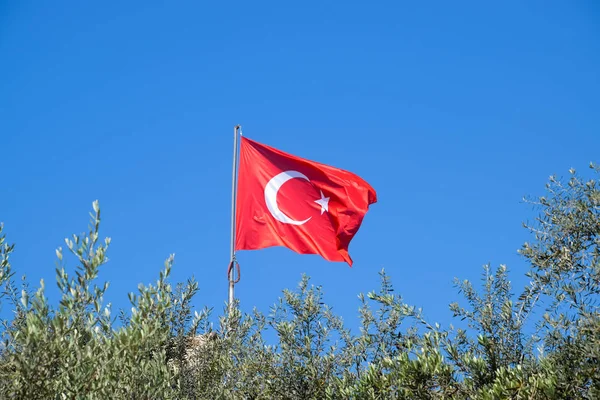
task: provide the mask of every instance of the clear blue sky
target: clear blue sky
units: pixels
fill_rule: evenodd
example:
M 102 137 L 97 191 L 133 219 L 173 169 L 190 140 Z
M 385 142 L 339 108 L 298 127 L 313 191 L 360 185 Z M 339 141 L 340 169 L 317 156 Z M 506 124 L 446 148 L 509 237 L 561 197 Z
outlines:
M 230 186 L 233 125 L 242 124 L 245 136 L 291 153 L 353 171 L 373 185 L 379 196 L 350 247 L 354 268 L 279 248 L 239 253 L 243 276 L 235 291 L 246 311 L 255 306 L 266 313 L 284 288 L 294 288 L 304 272 L 325 289 L 325 299 L 352 326 L 356 326 L 358 293 L 378 288 L 378 271 L 384 267 L 407 302 L 422 307 L 431 321 L 451 322 L 447 304 L 459 297 L 451 284 L 454 277 L 478 280 L 483 263 L 508 264 L 515 284 L 524 284 L 525 263 L 515 252 L 528 237 L 520 222 L 535 216 L 531 208 L 520 201 L 524 195 L 541 195 L 549 174 L 565 175 L 571 166 L 583 171 L 590 161 L 600 161 L 600 8 L 596 1 L 412 2 L 154 2 L 36 2 L 0 1 L 0 151 L 3 169 L 0 184 L 0 218 L 11 241 L 17 244 L 13 265 L 19 275 L 26 274 L 33 285 L 45 278 L 50 298 L 56 299 L 54 248 L 64 245 L 64 237 L 86 230 L 92 200 L 99 199 L 103 214 L 102 235 L 113 237 L 109 261 L 100 274 L 112 283 L 106 298 L 115 308 L 128 307 L 127 293 L 142 283 L 154 282 L 169 253 L 176 253 L 173 282 L 195 275 L 201 288 L 194 304 L 222 309 L 227 295 L 226 267 L 229 255 Z M 72 271 L 75 261 L 70 257 L 66 266 Z

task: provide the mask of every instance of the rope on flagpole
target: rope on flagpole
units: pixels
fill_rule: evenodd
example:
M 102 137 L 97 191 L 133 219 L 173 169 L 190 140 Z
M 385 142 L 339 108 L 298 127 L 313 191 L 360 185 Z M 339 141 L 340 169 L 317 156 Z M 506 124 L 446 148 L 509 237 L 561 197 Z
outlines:
M 240 281 L 241 277 L 241 272 L 240 265 L 236 258 L 234 258 L 230 263 L 227 271 L 228 279 L 233 279 L 234 274 L 232 274 L 232 271 L 234 266 L 237 272 L 237 278 L 233 280 L 233 283 L 236 284 Z

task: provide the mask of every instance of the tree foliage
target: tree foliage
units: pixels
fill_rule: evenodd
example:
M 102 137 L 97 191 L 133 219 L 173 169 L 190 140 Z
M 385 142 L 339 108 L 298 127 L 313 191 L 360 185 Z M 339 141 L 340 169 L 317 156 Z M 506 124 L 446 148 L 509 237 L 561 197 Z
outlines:
M 527 226 L 534 240 L 524 244 L 520 251 L 529 264 L 530 284 L 515 295 L 506 266 L 484 267 L 481 285 L 457 280 L 455 285 L 465 298 L 463 304 L 450 304 L 450 310 L 465 328 L 443 328 L 426 320 L 419 309 L 405 303 L 394 291 L 390 277 L 381 270 L 381 287 L 377 291 L 359 295 L 360 327 L 354 332 L 324 303 L 322 288 L 311 284 L 305 275 L 295 290 L 286 290 L 268 313 L 243 314 L 237 306 L 223 310 L 214 329 L 210 323 L 211 309 L 194 310 L 191 303 L 199 284 L 193 279 L 173 286 L 169 281 L 174 256 L 169 257 L 154 284 L 140 285 L 136 293 L 130 293 L 131 311 L 114 314 L 104 298 L 109 283 L 98 284 L 98 276 L 106 262 L 110 239 L 99 240 L 100 208 L 94 201 L 88 233 L 66 239 L 66 252 L 57 248 L 56 282 L 61 296 L 56 306 L 45 297 L 44 281 L 33 291 L 25 279 L 17 283 L 9 258 L 15 247 L 8 244 L 0 225 L 0 303 L 12 306 L 12 318 L 2 321 L 2 345 L 0 349 L 0 398 L 47 399 L 417 399 L 600 399 L 600 312 L 598 303 L 600 288 L 600 190 L 595 179 L 584 180 L 571 169 L 567 182 L 551 176 L 546 196 L 532 201 L 539 209 L 539 217 Z M 64 269 L 63 257 L 73 258 L 78 265 L 71 274 Z M 276 344 L 267 343 L 267 331 L 276 334 Z

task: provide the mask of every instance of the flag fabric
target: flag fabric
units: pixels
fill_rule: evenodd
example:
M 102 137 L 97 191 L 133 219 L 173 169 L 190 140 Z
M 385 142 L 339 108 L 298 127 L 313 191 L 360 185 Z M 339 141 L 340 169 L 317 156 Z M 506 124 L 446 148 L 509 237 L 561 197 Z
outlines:
M 355 174 L 327 165 L 301 158 L 246 138 L 242 136 L 240 148 L 236 213 L 236 250 L 252 250 L 275 246 L 284 246 L 300 254 L 318 254 L 330 261 L 345 261 L 351 266 L 352 260 L 348 252 L 349 243 L 357 232 L 370 205 L 377 201 L 375 190 L 364 180 Z

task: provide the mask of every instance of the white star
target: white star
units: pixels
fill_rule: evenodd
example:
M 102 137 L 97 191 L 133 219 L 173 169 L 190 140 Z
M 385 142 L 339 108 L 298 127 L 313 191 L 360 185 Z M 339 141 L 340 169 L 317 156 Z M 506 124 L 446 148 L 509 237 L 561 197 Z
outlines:
M 316 203 L 320 205 L 321 207 L 321 216 L 326 210 L 328 213 L 328 203 L 330 199 L 329 197 L 325 197 L 321 189 L 320 194 L 321 194 L 321 198 L 320 199 L 313 201 Z

